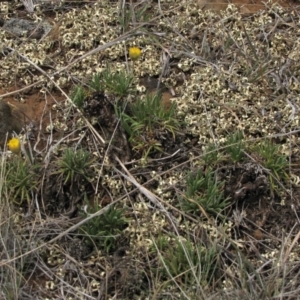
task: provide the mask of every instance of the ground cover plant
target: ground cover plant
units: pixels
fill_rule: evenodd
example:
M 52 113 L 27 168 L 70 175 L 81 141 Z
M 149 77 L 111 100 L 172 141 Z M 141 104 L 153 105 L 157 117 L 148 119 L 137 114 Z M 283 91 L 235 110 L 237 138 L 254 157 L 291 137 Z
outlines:
M 24 130 L 2 136 L 6 141 L 1 147 L 0 196 L 0 234 L 0 299 L 297 299 L 299 292 L 299 198 L 299 69 L 299 7 L 283 8 L 277 4 L 266 3 L 264 11 L 249 15 L 242 14 L 231 4 L 222 12 L 205 11 L 194 1 L 104 1 L 99 1 L 0 3 L 1 21 L 1 101 L 9 104 L 12 116 L 24 102 L 24 115 L 16 115 Z M 8 25 L 24 17 L 25 8 L 27 21 L 31 20 L 30 30 L 12 31 Z M 25 108 L 33 96 L 42 108 L 38 116 L 27 115 Z

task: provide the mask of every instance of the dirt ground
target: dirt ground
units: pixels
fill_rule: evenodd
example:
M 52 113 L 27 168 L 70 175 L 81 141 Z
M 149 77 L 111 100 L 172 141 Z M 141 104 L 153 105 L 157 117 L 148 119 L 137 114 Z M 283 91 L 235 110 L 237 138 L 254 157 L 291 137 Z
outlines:
M 269 250 L 280 248 L 281 237 L 292 232 L 290 239 L 297 238 L 295 231 L 299 228 L 300 198 L 300 186 L 296 180 L 300 175 L 299 144 L 296 138 L 290 158 L 291 170 L 296 182 L 291 180 L 292 191 L 287 189 L 282 195 L 274 194 L 270 187 L 270 180 L 267 170 L 259 167 L 261 162 L 258 157 L 255 163 L 250 160 L 244 163 L 217 167 L 219 179 L 225 181 L 224 194 L 232 200 L 232 204 L 226 213 L 235 225 L 231 231 L 231 238 L 241 244 L 245 255 L 251 260 L 260 257 L 264 263 Z M 168 201 L 184 190 L 180 177 L 175 177 L 181 172 L 199 168 L 191 159 L 204 152 L 203 148 L 209 138 L 196 135 L 195 131 L 205 127 L 200 121 L 190 121 L 191 128 L 189 132 L 183 130 L 175 142 L 167 135 L 160 133 L 160 140 L 169 158 L 165 158 L 160 152 L 151 156 L 150 164 L 146 166 L 137 166 L 131 162 L 139 159 L 138 155 L 127 149 L 131 147 L 121 131 L 115 133 L 115 113 L 111 104 L 107 99 L 95 94 L 86 98 L 87 106 L 94 100 L 100 98 L 104 101 L 92 113 L 96 114 L 98 123 L 94 128 L 109 140 L 113 131 L 117 138 L 112 144 L 114 151 L 110 151 L 108 157 L 113 161 L 113 154 L 119 155 L 127 165 L 133 175 L 139 178 L 141 184 L 156 191 L 161 190 L 163 195 L 169 195 Z M 10 105 L 14 117 L 28 130 L 34 126 L 35 138 L 39 136 L 36 150 L 41 151 L 46 147 L 49 136 L 48 125 L 57 118 L 61 124 L 70 129 L 80 118 L 75 112 L 72 120 L 66 120 L 58 112 L 57 107 L 62 110 L 66 98 L 61 91 L 69 95 L 75 83 L 84 82 L 84 78 L 96 70 L 93 63 L 86 70 L 84 62 L 78 69 L 82 68 L 84 73 L 79 73 L 76 69 L 64 76 L 72 79 L 66 84 L 62 84 L 62 91 L 54 87 L 48 88 L 45 84 L 41 86 L 34 84 L 42 78 L 37 76 L 38 71 L 30 69 L 31 82 L 25 83 L 27 73 L 16 77 L 14 81 L 4 78 L 0 79 L 0 97 Z M 148 263 L 146 255 L 138 247 L 138 238 L 147 232 L 147 228 L 132 229 L 129 225 L 126 233 L 122 235 L 113 253 L 106 257 L 94 257 L 88 261 L 83 259 L 86 248 L 79 255 L 71 249 L 81 249 L 82 243 L 74 239 L 64 241 L 58 245 L 63 249 L 62 253 L 76 258 L 80 263 L 65 265 L 64 276 L 72 281 L 74 276 L 90 270 L 89 276 L 102 285 L 91 292 L 96 300 L 104 289 L 108 294 L 113 295 L 112 289 L 121 290 L 125 285 L 127 296 L 141 293 L 133 282 L 142 282 L 143 288 L 148 285 L 147 278 L 148 274 L 143 277 L 139 270 Z M 56 216 L 60 213 L 72 223 L 77 216 L 73 206 L 77 203 L 81 192 L 80 187 L 74 187 L 66 192 L 61 186 L 52 168 L 45 173 L 50 176 L 42 195 L 45 201 L 49 200 L 47 213 L 54 219 L 47 220 L 49 227 L 56 228 Z M 56 17 L 51 9 L 44 14 L 54 30 L 50 34 L 51 46 L 47 55 L 58 53 L 52 64 L 61 68 L 59 55 L 69 62 L 84 54 L 86 50 L 84 45 L 68 45 L 77 51 L 68 53 L 60 35 L 62 31 L 73 27 L 69 23 L 60 32 Z M 283 123 L 289 122 L 285 104 L 277 111 L 276 104 L 267 110 L 267 114 L 261 117 L 259 109 L 247 98 L 249 106 L 260 118 L 250 120 L 254 127 L 263 119 L 272 119 L 270 126 L 254 128 L 247 124 L 245 130 L 252 137 L 262 137 L 265 129 L 274 134 L 279 134 Z M 224 139 L 224 134 L 233 131 L 232 127 L 226 127 L 230 122 L 238 128 L 248 116 L 248 107 L 241 102 L 241 113 L 225 101 L 220 103 L 220 118 L 212 119 L 213 127 L 220 136 L 220 140 Z M 263 1 L 251 0 L 247 1 L 235 0 L 226 2 L 198 0 L 199 10 L 211 9 L 220 13 L 231 3 L 235 4 L 243 17 L 249 21 L 254 13 L 265 8 Z M 183 80 L 176 83 L 174 89 L 166 83 L 161 85 L 164 106 L 168 109 L 180 87 L 200 97 L 198 93 L 190 90 L 197 80 L 192 81 L 199 67 L 197 64 L 195 71 L 187 68 L 185 80 L 192 82 L 184 86 Z M 56 280 L 41 271 L 37 271 L 27 279 L 27 290 L 31 290 L 44 297 L 57 297 L 56 290 L 44 292 L 41 288 Z M 107 183 L 103 180 L 100 193 L 93 199 L 94 185 L 87 185 L 87 192 L 91 199 L 103 207 L 110 203 L 119 191 L 107 178 Z M 137 212 L 144 212 L 136 217 L 135 212 L 129 215 L 133 219 L 137 218 L 137 223 L 152 225 L 153 214 L 146 205 L 141 208 L 134 205 Z M 155 92 L 157 85 L 159 74 L 150 74 L 152 69 L 145 66 L 149 72 L 146 77 L 140 76 L 139 84 L 146 87 L 147 91 Z M 82 145 L 101 154 L 106 151 L 106 146 L 97 144 L 89 138 L 82 139 Z M 195 222 L 192 230 L 197 241 L 207 240 L 205 229 Z M 116 61 L 124 49 L 121 48 L 120 53 L 108 52 L 99 55 L 98 61 L 113 55 L 112 61 Z M 298 2 L 285 0 L 278 2 L 291 11 Z M 259 92 L 271 98 L 273 92 L 266 88 L 262 79 Z M 17 11 L 10 15 L 27 18 L 24 7 L 19 6 Z M 234 256 L 236 249 L 229 247 L 224 250 L 226 258 Z M 59 199 L 61 206 L 52 208 L 50 203 L 55 196 Z M 217 59 L 220 52 L 217 44 L 210 48 Z M 272 139 L 279 144 L 285 144 L 287 137 L 279 137 Z M 280 115 L 281 108 L 284 115 L 276 124 L 273 120 L 273 115 Z M 162 232 L 172 232 L 172 228 L 168 223 L 162 226 Z M 64 135 L 64 130 L 57 129 L 53 137 L 55 139 Z M 111 266 L 104 280 L 99 274 L 105 273 L 104 264 Z M 162 174 L 159 179 L 151 180 L 153 170 Z M 54 274 L 59 274 L 59 263 L 53 262 Z M 118 175 L 109 170 L 109 177 L 117 182 Z M 72 3 L 67 1 L 66 13 L 72 11 Z M 208 108 L 215 109 L 216 105 L 213 99 Z M 115 26 L 105 19 L 103 26 Z M 289 29 L 293 27 L 288 23 L 279 25 Z M 283 100 L 276 94 L 276 101 L 282 104 Z M 132 236 L 137 237 L 133 245 L 129 240 Z M 234 95 L 238 89 L 234 86 L 230 90 Z M 184 150 L 178 155 L 170 157 L 180 149 Z M 192 104 L 180 103 L 185 109 Z M 50 67 L 42 63 L 43 71 Z M 77 136 L 70 135 L 70 139 L 78 140 Z M 221 117 L 229 122 L 221 124 Z M 74 11 L 82 9 L 78 4 Z M 179 64 L 179 59 L 175 57 L 174 62 Z M 56 257 L 54 246 L 51 252 Z M 176 66 L 176 72 L 183 71 Z M 170 210 L 176 217 L 176 210 Z M 125 254 L 130 247 L 131 254 Z M 210 91 L 206 85 L 208 98 Z M 195 107 L 195 115 L 200 114 Z M 119 299 L 132 299 L 125 296 Z M 208 70 L 208 77 L 213 75 Z M 166 173 L 174 168 L 174 172 Z M 70 196 L 70 190 L 75 193 Z M 195 99 L 195 106 L 199 104 Z M 288 248 L 285 253 L 290 254 Z M 28 54 L 35 51 L 31 49 Z M 67 221 L 65 227 L 69 226 Z

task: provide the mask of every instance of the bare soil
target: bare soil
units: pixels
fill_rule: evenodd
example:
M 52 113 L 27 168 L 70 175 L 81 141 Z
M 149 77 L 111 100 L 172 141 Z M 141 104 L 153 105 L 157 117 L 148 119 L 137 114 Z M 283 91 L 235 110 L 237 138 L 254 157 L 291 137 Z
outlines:
M 231 238 L 243 244 L 243 252 L 250 260 L 260 258 L 266 263 L 265 257 L 270 249 L 280 249 L 283 234 L 291 233 L 293 240 L 299 227 L 300 199 L 300 187 L 295 185 L 283 195 L 278 194 L 272 190 L 268 172 L 256 162 L 249 161 L 244 163 L 220 166 L 217 170 L 218 178 L 225 181 L 224 195 L 232 200 L 232 204 L 226 213 L 235 225 L 231 232 Z M 67 235 L 57 243 L 60 250 L 55 253 L 55 246 L 50 246 L 44 252 L 46 264 L 54 270 L 52 274 L 60 274 L 58 269 L 63 266 L 64 280 L 73 284 L 80 281 L 81 287 L 90 287 L 83 292 L 89 294 L 89 299 L 107 299 L 116 295 L 121 299 L 145 299 L 150 285 L 151 267 L 158 265 L 158 259 L 142 252 L 143 246 L 136 253 L 137 245 L 132 246 L 133 235 L 128 225 L 128 231 L 124 230 L 110 254 L 91 256 L 92 250 L 86 248 L 82 240 Z M 165 152 L 152 154 L 147 166 L 137 165 L 131 162 L 140 160 L 140 154 L 133 151 L 123 129 L 117 126 L 117 119 L 111 100 L 102 94 L 94 93 L 86 98 L 84 113 L 85 118 L 97 118 L 95 129 L 107 141 L 114 136 L 109 146 L 108 158 L 114 165 L 116 155 L 129 169 L 131 174 L 140 180 L 139 183 L 150 190 L 157 190 L 162 181 L 170 181 L 161 194 L 169 194 L 170 206 L 174 205 L 174 210 L 170 209 L 176 217 L 176 195 L 180 194 L 184 188 L 179 179 L 172 185 L 173 167 L 178 173 L 196 168 L 190 158 L 203 153 L 204 142 L 200 143 L 201 137 L 183 129 L 174 142 L 171 136 L 161 133 L 161 143 Z M 46 149 L 51 133 L 54 141 L 68 135 L 69 140 L 77 142 L 78 134 L 72 131 L 81 114 L 72 109 L 72 117 L 66 120 L 64 106 L 66 96 L 55 87 L 49 90 L 34 86 L 26 90 L 27 85 L 17 77 L 15 82 L 7 84 L 3 80 L 0 95 L 4 96 L 3 101 L 11 106 L 12 120 L 4 120 L 23 126 L 23 132 L 33 131 L 33 139 L 37 152 Z M 98 195 L 94 194 L 97 182 L 85 183 L 79 182 L 78 185 L 64 185 L 56 175 L 56 168 L 50 168 L 44 171 L 45 180 L 42 192 L 44 215 L 49 228 L 57 228 L 54 220 L 64 218 L 66 223 L 56 230 L 66 229 L 80 219 L 78 210 L 83 203 L 82 198 L 83 191 L 88 195 L 90 203 L 105 206 L 112 202 L 115 190 L 104 183 Z M 26 284 L 26 292 L 30 291 L 38 300 L 43 298 L 60 299 L 55 288 L 46 290 L 50 282 L 59 282 L 58 275 L 51 277 L 40 271 L 29 274 Z M 67 52 L 61 44 L 59 25 L 52 10 L 43 12 L 48 22 L 53 25 L 53 30 L 50 34 L 53 45 L 48 54 L 53 56 L 59 49 L 61 56 L 67 56 Z M 253 13 L 265 8 L 263 1 L 232 0 L 244 18 L 251 17 Z M 198 0 L 199 9 L 219 11 L 224 10 L 230 2 L 208 1 Z M 139 78 L 139 84 L 145 86 L 148 92 L 155 93 L 159 78 L 151 75 Z M 98 155 L 107 152 L 108 144 L 94 146 L 96 142 L 84 137 L 81 142 L 81 146 L 94 152 L 99 151 Z M 172 86 L 161 84 L 164 107 L 168 109 L 174 96 Z M 300 162 L 296 155 L 290 154 L 291 173 L 296 177 L 300 175 Z M 207 239 L 204 228 L 195 222 L 193 229 L 196 242 Z M 219 104 L 238 124 L 243 121 L 243 115 L 232 111 L 231 106 Z M 47 128 L 54 119 L 66 126 L 68 130 L 58 129 L 50 133 Z M 236 248 L 230 247 L 224 251 L 224 260 L 230 259 L 239 253 Z M 278 3 L 292 12 L 297 3 L 285 0 Z M 83 5 L 67 2 L 65 11 L 84 9 Z M 152 222 L 153 213 L 145 214 L 137 218 L 138 222 Z M 67 257 L 68 263 L 50 261 L 49 257 L 58 257 L 63 254 Z M 23 7 L 13 12 L 14 17 L 27 17 Z M 69 96 L 74 85 L 67 83 L 62 90 Z M 164 224 L 161 232 L 174 232 L 171 224 Z M 132 201 L 139 199 L 139 192 L 129 190 Z M 74 84 L 82 81 L 79 74 L 70 75 Z M 161 295 L 155 299 L 180 299 L 175 297 Z M 117 181 L 119 175 L 108 171 L 109 176 Z M 161 175 L 160 179 L 153 179 L 152 174 L 153 170 Z M 94 288 L 85 281 L 92 280 L 98 283 Z M 70 62 L 80 55 L 76 53 L 73 57 L 68 57 Z M 187 71 L 186 80 L 191 77 L 192 71 Z M 278 137 L 279 143 L 285 144 L 285 140 Z M 30 73 L 34 83 L 35 73 Z M 258 127 L 257 136 L 262 131 Z M 133 212 L 129 217 L 136 218 Z M 184 86 L 181 81 L 177 86 Z M 170 156 L 180 150 L 179 154 Z M 293 147 L 300 146 L 296 142 Z M 125 184 L 122 188 L 127 192 Z M 100 54 L 104 59 L 106 54 Z M 50 240 L 50 236 L 43 239 Z M 49 65 L 43 67 L 47 69 Z

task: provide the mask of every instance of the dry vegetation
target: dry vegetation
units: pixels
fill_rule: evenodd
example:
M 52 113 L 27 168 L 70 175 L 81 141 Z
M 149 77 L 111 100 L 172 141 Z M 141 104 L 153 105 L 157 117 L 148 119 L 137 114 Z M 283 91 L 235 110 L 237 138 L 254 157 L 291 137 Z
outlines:
M 1 99 L 14 107 L 14 99 L 26 103 L 35 95 L 37 111 L 34 118 L 28 117 L 18 138 L 21 142 L 22 154 L 15 154 L 2 147 L 0 181 L 0 258 L 0 299 L 298 299 L 300 279 L 299 229 L 300 195 L 299 145 L 300 65 L 299 7 L 284 9 L 278 5 L 267 3 L 264 11 L 251 15 L 241 15 L 233 5 L 219 13 L 201 10 L 195 1 L 100 1 L 81 2 L 40 1 L 25 18 L 23 4 L 1 2 Z M 131 61 L 128 50 L 134 45 L 143 51 L 139 59 Z M 16 24 L 21 16 L 28 21 Z

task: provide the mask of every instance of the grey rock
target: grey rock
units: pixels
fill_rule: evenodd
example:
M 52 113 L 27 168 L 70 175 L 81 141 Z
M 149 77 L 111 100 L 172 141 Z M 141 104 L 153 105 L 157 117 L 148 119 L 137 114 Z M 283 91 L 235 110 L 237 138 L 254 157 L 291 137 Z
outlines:
M 2 27 L 5 30 L 19 37 L 27 37 L 39 39 L 43 37 L 45 35 L 50 31 L 52 27 L 49 23 L 45 21 L 41 23 L 36 23 L 32 21 L 23 19 L 16 18 L 12 18 L 4 21 Z

